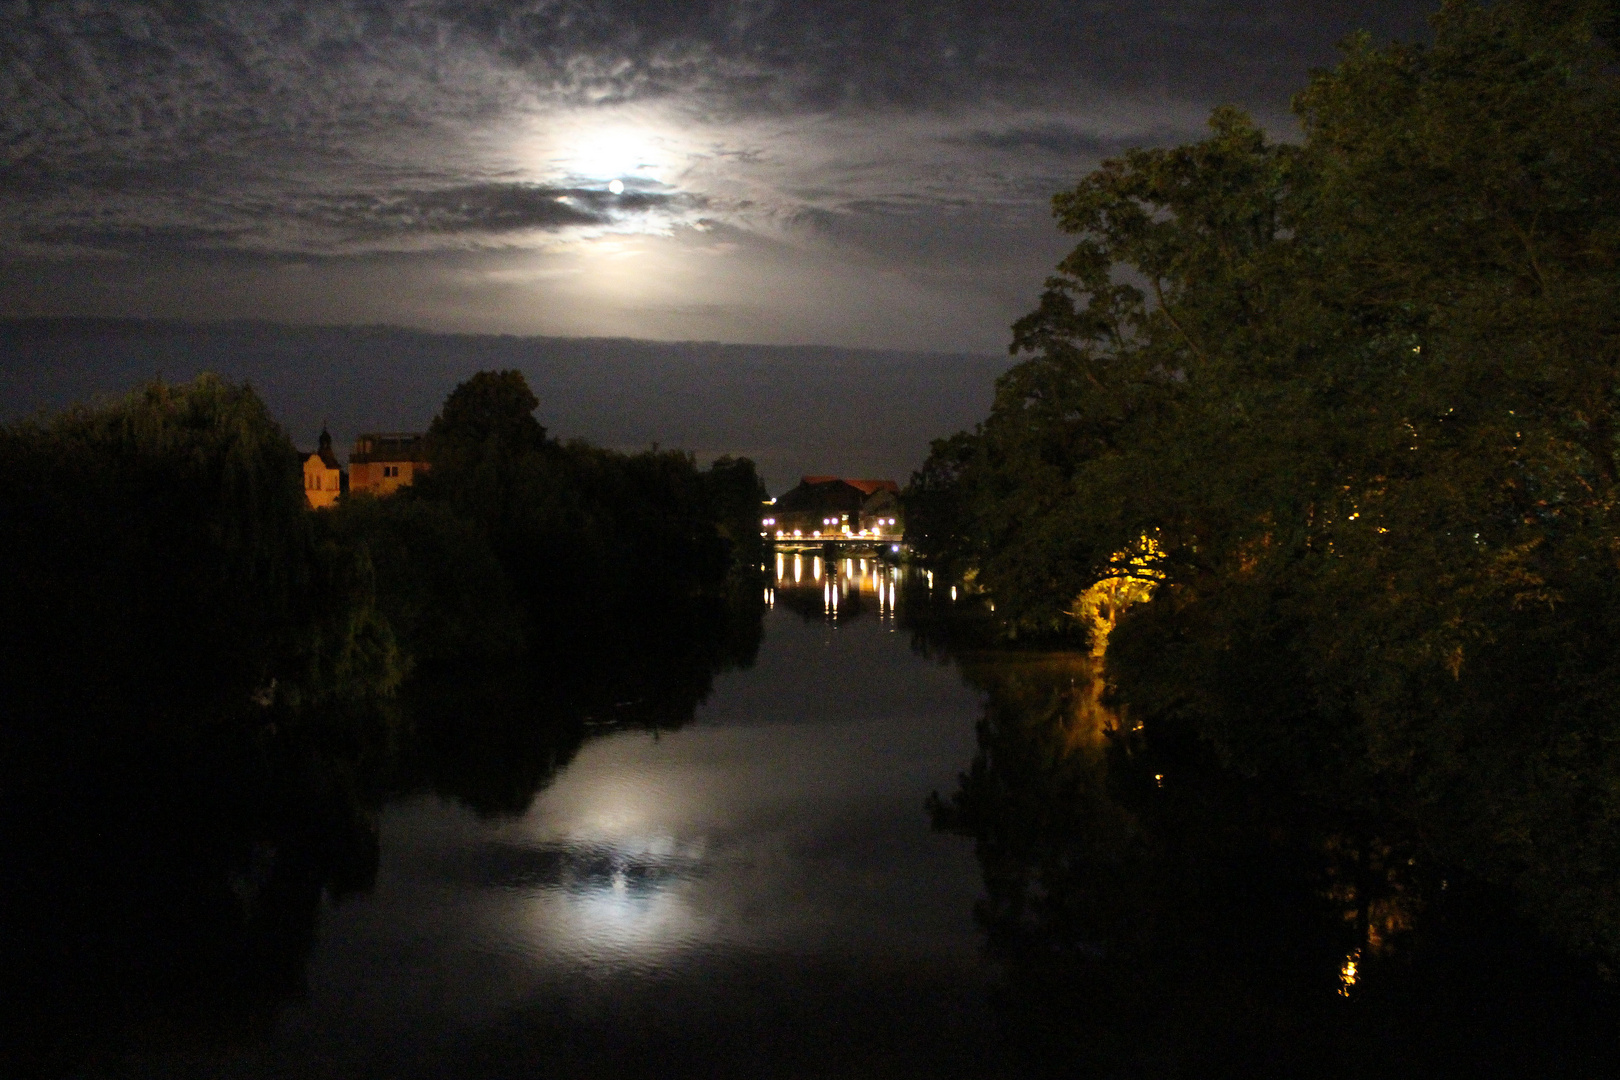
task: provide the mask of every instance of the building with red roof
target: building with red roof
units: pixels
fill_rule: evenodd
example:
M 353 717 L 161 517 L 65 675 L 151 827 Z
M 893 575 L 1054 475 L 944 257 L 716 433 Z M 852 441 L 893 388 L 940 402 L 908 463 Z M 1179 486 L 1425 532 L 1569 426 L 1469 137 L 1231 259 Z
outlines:
M 805 475 L 797 486 L 766 505 L 761 518 L 761 531 L 768 538 L 787 540 L 848 539 L 898 540 L 903 531 L 903 521 L 899 501 L 899 486 L 895 481 L 883 479 L 856 479 L 818 475 Z

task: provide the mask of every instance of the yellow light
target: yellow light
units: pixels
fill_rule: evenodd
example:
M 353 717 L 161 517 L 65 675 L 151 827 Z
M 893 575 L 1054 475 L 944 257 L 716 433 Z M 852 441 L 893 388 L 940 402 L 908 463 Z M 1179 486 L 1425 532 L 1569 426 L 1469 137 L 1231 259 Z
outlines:
M 1358 971 L 1359 949 L 1347 956 L 1340 970 L 1340 986 L 1338 992 L 1340 996 L 1349 997 L 1351 988 L 1358 982 Z

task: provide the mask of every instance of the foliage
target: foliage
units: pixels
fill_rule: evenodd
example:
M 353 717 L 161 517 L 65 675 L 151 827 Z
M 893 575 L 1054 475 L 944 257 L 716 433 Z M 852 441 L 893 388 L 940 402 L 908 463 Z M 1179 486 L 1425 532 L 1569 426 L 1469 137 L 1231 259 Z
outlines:
M 634 609 L 703 595 L 720 596 L 733 569 L 757 566 L 760 551 L 757 522 L 763 488 L 749 460 L 722 458 L 704 471 L 688 453 L 654 450 L 630 455 L 577 442 L 549 441 L 531 414 L 538 402 L 518 372 L 480 373 L 454 390 L 430 430 L 432 467 L 409 497 L 442 505 L 479 527 L 528 618 L 528 630 L 537 643 L 550 643 L 590 628 L 622 625 Z
M 545 430 L 532 415 L 539 403 L 520 371 L 508 370 L 497 372 L 479 372 L 466 382 L 457 386 L 431 424 L 429 434 L 445 450 L 451 445 L 472 450 L 494 447 L 507 454 L 521 454 L 538 448 L 545 440 Z
M 80 1073 L 136 1044 L 240 1039 L 305 992 L 303 966 L 325 903 L 373 881 L 378 861 L 377 808 L 389 793 L 432 789 L 485 813 L 521 813 L 592 730 L 687 723 L 721 669 L 750 662 L 759 642 L 761 591 L 740 570 L 758 564 L 741 521 L 753 528 L 761 493 L 751 462 L 725 459 L 706 471 L 680 453 L 625 455 L 546 440 L 521 375 L 478 375 L 453 395 L 434 427 L 435 469 L 420 483 L 385 499 L 346 495 L 334 509 L 309 510 L 299 483 L 300 457 L 253 391 L 206 375 L 187 385 L 151 384 L 122 400 L 0 428 L 0 602 L 0 833 L 15 879 L 1 933 L 0 1008 L 17 1021 L 0 1034 L 0 1057 L 43 1075 Z
M 246 704 L 250 693 L 276 676 L 286 678 L 305 620 L 310 573 L 310 534 L 292 446 L 253 392 L 205 375 L 189 385 L 150 384 L 121 401 L 99 408 L 82 407 L 0 429 L 0 556 L 5 562 L 4 694 L 12 722 L 43 713 L 90 720 L 135 702 L 162 701 L 173 720 Z
M 1060 227 L 1080 237 L 1034 311 L 1014 327 L 1014 350 L 1032 354 L 1000 380 L 991 416 L 974 432 L 941 441 L 912 486 L 919 549 L 955 574 L 974 573 L 1011 633 L 1059 630 L 1140 536 L 1156 537 L 1161 587 L 1122 617 L 1107 652 L 1115 692 L 1144 719 L 1190 719 L 1242 770 L 1284 773 L 1312 791 L 1410 816 L 1444 855 L 1516 885 L 1567 938 L 1620 955 L 1619 855 L 1617 640 L 1609 628 L 1620 602 L 1615 490 L 1620 214 L 1613 178 L 1620 163 L 1620 94 L 1610 14 L 1606 5 L 1505 0 L 1488 8 L 1453 0 L 1435 16 L 1433 45 L 1378 48 L 1359 38 L 1295 100 L 1306 134 L 1302 146 L 1274 145 L 1236 109 L 1216 110 L 1207 141 L 1167 150 L 1131 150 L 1053 200 Z
M 736 565 L 750 567 L 759 565 L 765 551 L 764 539 L 760 529 L 761 507 L 766 497 L 766 488 L 752 460 L 725 455 L 715 460 L 704 474 L 707 499 L 720 538 L 725 541 Z
M 181 734 L 196 724 L 251 715 L 275 702 L 297 709 L 392 695 L 414 666 L 515 658 L 532 641 L 541 656 L 587 627 L 609 628 L 638 606 L 705 596 L 724 606 L 734 567 L 758 564 L 757 508 L 763 492 L 750 461 L 725 458 L 706 471 L 680 452 L 624 454 L 550 440 L 532 415 L 538 402 L 518 371 L 479 373 L 452 393 L 430 430 L 434 467 L 415 487 L 391 498 L 350 497 L 333 510 L 311 513 L 299 487 L 298 454 L 253 391 L 206 375 L 188 385 L 151 384 L 124 400 L 0 429 L 0 552 L 7 560 L 4 694 L 10 729 L 107 723 L 128 728 L 136 712 Z
M 973 838 L 986 889 L 974 912 L 1006 972 L 995 1003 L 1032 1076 L 1127 1075 L 1398 1077 L 1421 1075 L 1527 1076 L 1550 1060 L 1571 1076 L 1607 1076 L 1617 1025 L 1615 986 L 1514 915 L 1510 896 L 1411 860 L 1412 845 L 1378 834 L 1374 821 L 1302 799 L 1276 777 L 1256 782 L 1224 769 L 1184 725 L 1157 721 L 1138 731 L 1100 705 L 1085 656 L 1004 649 L 959 654 L 963 675 L 987 696 L 976 756 L 950 797 L 930 799 L 935 826 Z
M 522 653 L 525 643 L 522 615 L 503 570 L 482 531 L 443 503 L 411 498 L 375 498 L 363 494 L 346 498 L 330 512 L 316 515 L 316 531 L 324 551 L 365 564 L 375 584 L 376 606 L 405 653 L 417 665 L 438 666 L 458 661 L 509 658 Z

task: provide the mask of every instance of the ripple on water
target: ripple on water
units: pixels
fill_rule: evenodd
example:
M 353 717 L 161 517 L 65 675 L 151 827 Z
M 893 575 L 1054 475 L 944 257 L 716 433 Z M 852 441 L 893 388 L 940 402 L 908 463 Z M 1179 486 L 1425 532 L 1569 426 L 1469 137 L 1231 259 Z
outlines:
M 692 887 L 712 870 L 705 858 L 710 846 L 705 840 L 684 841 L 672 836 L 649 836 L 611 842 L 560 840 L 528 844 L 492 843 L 462 853 L 442 869 L 452 885 L 500 892 L 504 914 L 484 928 L 488 947 L 548 967 L 656 971 L 676 956 L 723 937 L 720 918 L 697 901 Z

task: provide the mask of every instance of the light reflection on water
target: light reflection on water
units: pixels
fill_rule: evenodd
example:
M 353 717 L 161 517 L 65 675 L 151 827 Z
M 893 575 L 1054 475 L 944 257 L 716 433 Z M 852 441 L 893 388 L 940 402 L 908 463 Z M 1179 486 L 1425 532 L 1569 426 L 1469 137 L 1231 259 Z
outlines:
M 921 667 L 923 687 L 897 680 L 875 694 L 872 684 L 897 661 L 919 663 L 885 625 L 864 624 L 883 636 L 775 620 L 769 633 L 786 655 L 762 654 L 760 666 L 724 682 L 690 728 L 656 734 L 626 730 L 592 742 L 522 818 L 504 830 L 502 857 L 508 863 L 498 884 L 514 891 L 518 910 L 497 933 L 540 965 L 606 965 L 650 970 L 679 966 L 683 952 L 730 948 L 798 951 L 824 948 L 964 954 L 978 950 L 969 912 L 978 887 L 970 850 L 957 839 L 932 833 L 921 807 L 929 790 L 945 789 L 971 750 L 976 698 L 950 669 Z M 822 586 L 834 611 L 838 589 L 827 580 Z M 897 903 L 915 926 L 895 926 Z
M 808 578 L 804 572 L 804 553 L 792 554 L 792 577 L 788 575 L 787 556 L 780 552 L 775 555 L 774 587 L 766 589 L 765 600 L 767 608 L 774 608 L 780 599 L 786 601 L 803 614 L 819 613 L 829 624 L 837 626 L 868 613 L 876 615 L 879 623 L 892 632 L 898 629 L 903 583 L 912 572 L 870 556 L 825 559 L 819 555 L 811 555 Z M 932 587 L 931 573 L 918 572 L 918 583 Z
M 328 909 L 309 969 L 309 1002 L 284 1017 L 272 1057 L 283 1071 L 321 1062 L 324 1075 L 387 1044 L 388 1053 L 424 1066 L 508 1015 L 588 1012 L 609 1042 L 636 1037 L 650 1025 L 697 1031 L 719 1023 L 722 1043 L 754 1030 L 820 1047 L 823 1026 L 894 1013 L 893 1029 L 912 1031 L 925 1058 L 939 1008 L 979 1009 L 992 974 L 971 912 L 983 886 L 970 841 L 933 831 L 923 804 L 930 791 L 948 791 L 973 752 L 980 699 L 955 670 L 911 653 L 906 636 L 891 633 L 894 586 L 876 560 L 850 570 L 849 559 L 826 562 L 819 584 L 796 557 L 778 560 L 764 642 L 752 669 L 722 674 L 692 723 L 675 731 L 618 730 L 590 739 L 523 815 L 485 819 L 455 803 L 420 795 L 384 811 L 381 865 L 374 892 Z M 795 1019 L 758 1020 L 763 1011 L 790 1008 L 761 987 L 793 986 Z M 851 595 L 874 605 L 881 590 L 885 619 L 852 617 Z M 808 617 L 801 601 L 821 604 L 843 621 Z
M 557 855 L 549 878 L 521 888 L 523 916 L 506 940 L 540 962 L 652 969 L 662 966 L 672 954 L 721 937 L 714 915 L 702 913 L 693 902 L 691 886 L 705 871 L 703 839 L 685 843 L 669 836 L 631 838 L 610 847 L 580 843 L 533 849 L 540 855 Z

